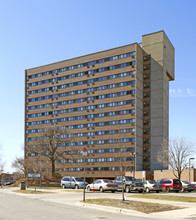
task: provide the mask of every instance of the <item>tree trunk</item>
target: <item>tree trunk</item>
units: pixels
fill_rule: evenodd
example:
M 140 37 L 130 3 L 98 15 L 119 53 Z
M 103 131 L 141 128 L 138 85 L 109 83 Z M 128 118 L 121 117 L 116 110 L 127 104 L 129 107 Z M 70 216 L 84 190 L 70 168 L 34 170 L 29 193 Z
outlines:
M 51 160 L 52 170 L 52 176 L 55 172 L 55 160 Z
M 181 180 L 181 172 L 178 172 L 178 179 Z
M 124 192 L 124 186 L 123 177 L 123 173 L 121 173 L 122 183 L 121 181 L 122 187 L 122 201 L 125 201 Z
M 172 171 L 175 177 L 178 178 L 178 177 L 175 173 L 176 170 L 172 169 Z M 177 171 L 177 173 L 178 173 L 178 172 Z

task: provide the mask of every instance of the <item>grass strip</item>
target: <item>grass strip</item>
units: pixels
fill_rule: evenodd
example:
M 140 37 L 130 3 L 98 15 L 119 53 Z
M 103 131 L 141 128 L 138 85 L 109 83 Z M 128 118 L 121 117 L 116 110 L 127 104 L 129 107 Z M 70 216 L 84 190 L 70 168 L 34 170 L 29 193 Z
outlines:
M 45 190 L 58 190 L 63 188 L 57 187 L 41 187 Z
M 114 207 L 127 209 L 134 210 L 148 214 L 150 213 L 157 212 L 169 211 L 172 210 L 181 209 L 184 207 L 178 207 L 170 205 L 161 204 L 155 203 L 150 203 L 144 202 L 132 201 L 128 200 L 124 201 L 117 199 L 113 199 L 105 198 L 103 199 L 88 199 L 83 203 L 96 204 L 96 205 L 109 206 Z
M 83 192 L 83 189 L 62 189 L 61 193 L 62 191 L 66 192 L 70 192 L 79 193 Z
M 50 193 L 52 192 L 48 192 L 36 190 L 37 191 L 33 190 L 13 190 L 13 192 L 27 194 L 41 194 L 46 193 Z
M 129 197 L 132 197 L 137 198 L 152 199 L 163 200 L 174 201 L 185 202 L 196 203 L 196 197 L 179 196 L 165 195 L 161 195 L 146 194 L 142 195 L 134 195 Z

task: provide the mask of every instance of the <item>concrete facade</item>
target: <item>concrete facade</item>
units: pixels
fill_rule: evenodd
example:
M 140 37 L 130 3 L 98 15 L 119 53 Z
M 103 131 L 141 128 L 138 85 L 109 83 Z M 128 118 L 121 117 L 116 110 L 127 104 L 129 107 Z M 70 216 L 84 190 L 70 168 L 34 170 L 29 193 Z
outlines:
M 25 159 L 36 157 L 28 152 L 28 146 L 34 146 L 34 138 L 39 136 L 41 130 L 51 127 L 69 127 L 70 134 L 74 134 L 76 144 L 72 147 L 74 151 L 81 151 L 85 145 L 89 151 L 87 159 L 87 177 L 97 178 L 100 177 L 114 177 L 120 174 L 120 165 L 119 160 L 123 159 L 123 166 L 128 170 L 152 170 L 165 168 L 156 161 L 156 153 L 160 146 L 160 143 L 163 137 L 168 138 L 169 108 L 169 80 L 174 80 L 174 49 L 163 31 L 158 32 L 143 36 L 141 44 L 136 43 L 84 56 L 47 65 L 26 70 L 25 77 Z M 80 161 L 73 161 L 71 168 L 68 164 L 57 161 L 55 170 L 63 175 L 79 176 L 83 176 L 83 157 L 81 156 Z M 116 152 L 119 148 L 124 148 L 119 157 Z M 49 163 L 47 170 L 50 170 Z M 66 147 L 61 149 L 66 151 Z
M 144 35 L 142 39 L 142 48 L 149 54 L 151 54 L 151 170 L 157 170 L 167 168 L 162 166 L 157 160 L 156 157 L 161 142 L 164 137 L 167 141 L 169 137 L 169 81 L 174 80 L 175 76 L 174 69 L 174 49 L 164 32 L 159 32 L 157 33 L 148 35 Z

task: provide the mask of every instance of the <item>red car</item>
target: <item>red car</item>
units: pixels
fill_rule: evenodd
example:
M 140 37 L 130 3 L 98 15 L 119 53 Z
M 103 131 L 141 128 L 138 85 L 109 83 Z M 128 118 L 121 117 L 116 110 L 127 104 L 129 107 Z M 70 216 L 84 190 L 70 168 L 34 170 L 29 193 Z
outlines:
M 177 194 L 180 190 L 181 192 L 182 186 L 182 184 L 180 180 L 176 179 L 160 179 L 162 180 L 158 180 L 157 183 L 161 184 L 163 188 L 163 190 L 167 191 L 165 192 L 175 191 Z

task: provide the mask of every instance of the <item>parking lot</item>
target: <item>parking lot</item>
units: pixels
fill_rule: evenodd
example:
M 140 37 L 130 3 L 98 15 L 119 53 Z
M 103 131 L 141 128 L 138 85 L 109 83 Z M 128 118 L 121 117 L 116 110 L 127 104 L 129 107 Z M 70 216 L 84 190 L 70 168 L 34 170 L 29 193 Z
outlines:
M 22 197 L 27 197 L 32 199 L 35 201 L 39 200 L 39 201 L 52 203 L 61 205 L 70 206 L 78 206 L 86 208 L 94 209 L 102 211 L 111 212 L 123 212 L 120 208 L 98 206 L 87 204 L 82 203 L 83 197 L 83 189 L 72 189 L 52 188 L 48 188 L 36 189 L 39 191 L 46 192 L 44 193 L 28 194 L 16 193 L 12 191 L 18 189 L 20 188 L 3 188 L 0 192 L 12 194 Z M 125 193 L 125 200 L 137 201 L 142 202 L 155 203 L 171 205 L 175 206 L 184 207 L 184 209 L 163 212 L 153 213 L 150 214 L 151 217 L 156 216 L 161 216 L 166 219 L 173 217 L 180 216 L 179 220 L 185 218 L 192 216 L 196 217 L 196 203 L 180 202 L 176 201 L 158 200 L 152 199 L 134 198 L 133 195 L 142 195 L 142 193 L 129 192 L 131 193 Z M 91 191 L 90 192 L 85 190 L 85 196 L 86 200 L 89 199 L 102 199 L 106 198 L 113 199 L 118 199 L 122 200 L 122 192 L 120 191 L 113 193 L 109 191 L 104 192 L 96 191 L 95 192 Z M 192 192 L 185 192 L 173 193 L 161 192 L 157 194 L 156 192 L 145 193 L 143 194 L 150 195 L 158 195 L 162 196 L 167 195 L 181 196 L 196 197 L 196 191 Z M 149 215 L 141 212 L 131 211 L 131 215 L 149 217 Z M 34 190 L 34 188 L 31 188 L 27 190 Z

